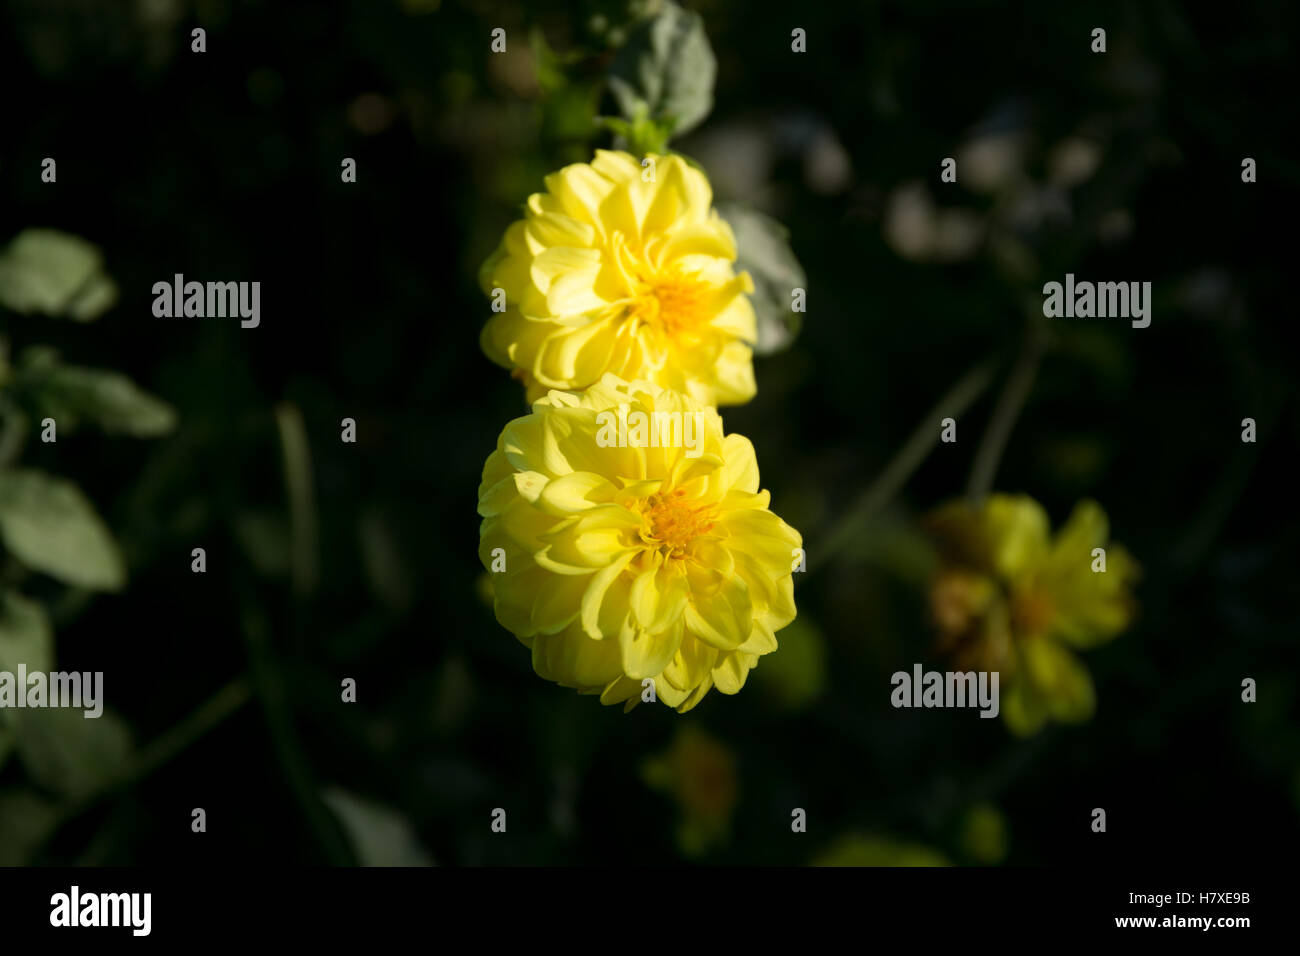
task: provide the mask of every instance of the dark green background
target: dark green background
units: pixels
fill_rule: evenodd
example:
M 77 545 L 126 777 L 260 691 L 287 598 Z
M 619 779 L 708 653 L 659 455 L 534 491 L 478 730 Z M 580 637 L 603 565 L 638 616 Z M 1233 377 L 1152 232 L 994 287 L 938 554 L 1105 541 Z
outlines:
M 1 315 L 12 346 L 50 342 L 79 364 L 119 368 L 178 407 L 182 427 L 158 443 L 79 435 L 28 451 L 24 462 L 76 477 L 118 534 L 132 561 L 132 585 L 59 623 L 59 667 L 105 671 L 109 697 L 142 745 L 159 738 L 225 683 L 249 674 L 257 699 L 136 784 L 80 813 L 32 856 L 34 862 L 348 862 L 352 855 L 314 793 L 337 785 L 401 813 L 439 864 L 673 862 L 677 807 L 640 781 L 639 766 L 690 720 L 735 751 L 741 791 L 730 838 L 706 862 L 803 863 L 850 830 L 926 845 L 965 863 L 960 821 L 974 803 L 992 802 L 1006 818 L 1012 864 L 1274 861 L 1296 845 L 1300 787 L 1297 679 L 1295 405 L 1293 379 L 1295 157 L 1283 148 L 1294 119 L 1296 8 L 1280 3 L 789 3 L 761 0 L 697 3 L 720 63 L 716 109 L 697 134 L 674 145 L 706 163 L 720 199 L 741 191 L 734 167 L 769 157 L 757 200 L 785 224 L 809 278 L 805 332 L 791 351 L 756 361 L 758 399 L 723 416 L 755 443 L 765 488 L 811 549 L 888 462 L 940 395 L 981 357 L 1010 360 L 1043 282 L 1064 277 L 1154 282 L 1153 325 L 1063 319 L 999 469 L 998 489 L 1033 494 L 1060 524 L 1079 497 L 1096 497 L 1144 569 L 1135 627 L 1084 658 L 1099 688 L 1096 719 L 1020 741 L 970 712 L 892 711 L 888 674 L 934 658 L 915 567 L 917 515 L 962 490 L 996 390 L 962 416 L 956 445 L 939 445 L 897 499 L 797 591 L 801 620 L 815 623 L 829 647 L 826 686 L 817 703 L 790 713 L 756 679 L 782 657 L 765 658 L 739 697 L 712 694 L 688 717 L 648 706 L 627 715 L 541 681 L 478 595 L 476 483 L 502 424 L 524 411 L 519 387 L 477 349 L 486 307 L 474 271 L 546 171 L 590 156 L 589 98 L 609 60 L 588 18 L 618 4 L 444 2 L 430 13 L 394 1 L 160 3 L 150 23 L 131 4 L 19 0 L 0 13 L 0 242 L 29 226 L 57 227 L 100 244 L 123 296 L 95 325 Z M 956 264 L 908 262 L 881 238 L 892 190 L 922 178 L 938 203 L 990 213 L 988 197 L 937 181 L 939 164 L 980 128 L 1020 129 L 1033 139 L 1025 173 L 1041 183 L 1046 148 L 1083 129 L 1103 145 L 1100 170 L 1066 196 L 1071 219 L 1013 234 L 1031 262 L 1021 273 L 982 253 Z M 273 408 L 284 401 L 300 409 L 311 446 L 320 582 L 296 594 L 283 565 L 288 507 Z M 150 286 L 178 271 L 190 278 L 262 281 L 262 324 L 152 318 Z M 524 51 L 534 26 L 556 51 L 577 51 L 566 92 L 539 98 Z M 804 161 L 821 132 L 840 144 L 852 172 L 828 194 L 812 187 Z M 1098 242 L 1096 217 L 1125 209 L 1133 227 L 1122 242 Z M 551 809 L 567 775 L 574 782 L 573 829 L 556 827 Z M 489 32 L 506 27 L 512 56 L 491 63 Z M 489 811 L 508 808 L 508 835 L 489 833 Z M 39 183 L 42 157 L 58 159 L 58 185 Z M 358 679 L 359 703 L 339 703 L 341 678 Z M 1089 52 L 1092 27 L 1108 29 L 1109 53 Z M 1107 808 L 1109 833 L 1089 832 L 1091 808 Z M 358 183 L 340 183 L 341 157 L 358 159 Z M 190 833 L 190 808 L 207 809 L 208 834 Z M 809 810 L 809 833 L 789 832 L 794 806 Z M 343 416 L 357 419 L 358 444 L 338 441 Z M 1259 681 L 1259 703 L 1240 703 L 1240 680 Z M 1241 157 L 1259 161 L 1258 183 L 1240 182 Z M 208 573 L 189 573 L 194 546 L 208 549 Z M 1245 416 L 1259 421 L 1258 444 L 1238 440 Z M 194 25 L 208 29 L 206 54 L 188 50 Z M 807 30 L 808 53 L 790 53 L 791 28 Z M 0 786 L 26 786 L 11 760 Z

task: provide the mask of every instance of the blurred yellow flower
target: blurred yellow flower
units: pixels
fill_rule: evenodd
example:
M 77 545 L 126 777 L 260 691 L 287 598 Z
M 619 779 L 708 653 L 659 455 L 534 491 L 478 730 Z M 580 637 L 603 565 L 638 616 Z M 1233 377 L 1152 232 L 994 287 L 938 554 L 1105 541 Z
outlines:
M 631 708 L 653 687 L 657 698 L 685 713 L 713 687 L 727 694 L 738 693 L 759 656 L 777 649 L 775 632 L 795 618 L 791 564 L 802 537 L 768 509 L 769 493 L 761 490 L 752 444 L 741 435 L 725 435 L 719 414 L 680 393 L 608 375 L 581 394 L 554 391 L 535 402 L 531 414 L 508 423 L 486 463 L 479 491 L 480 559 L 492 573 L 496 619 L 532 650 L 533 667 L 541 677 Z M 615 441 L 610 420 L 642 416 L 682 421 L 681 436 L 698 430 L 693 443 L 629 441 Z
M 646 760 L 641 769 L 642 778 L 651 788 L 670 796 L 678 805 L 681 815 L 677 830 L 677 842 L 683 853 L 689 856 L 700 855 L 714 845 L 725 842 L 729 834 L 731 818 L 740 794 L 734 755 L 722 742 L 689 724 L 680 728 L 667 751 Z
M 940 648 L 962 669 L 1000 672 L 1002 713 L 1011 731 L 1024 735 L 1037 731 L 1048 718 L 1068 723 L 1088 720 L 1094 711 L 1094 690 L 1088 671 L 1073 653 L 1112 639 L 1129 626 L 1135 610 L 1131 590 L 1139 566 L 1121 546 L 1110 542 L 1107 516 L 1096 502 L 1081 501 L 1053 540 L 1044 508 L 1027 496 L 993 495 L 979 509 L 960 501 L 939 508 L 926 523 L 940 544 L 941 566 L 930 592 L 932 616 L 941 635 Z
M 713 208 L 711 188 L 705 175 L 677 156 L 647 156 L 644 166 L 628 153 L 599 150 L 591 164 L 572 164 L 546 177 L 546 191 L 529 196 L 525 218 L 510 225 L 500 246 L 483 265 L 479 280 L 489 296 L 502 289 L 505 310 L 496 312 L 482 329 L 481 344 L 487 355 L 523 381 L 530 403 L 554 388 L 581 390 L 611 371 L 628 380 L 645 380 L 681 391 L 707 405 L 732 405 L 747 402 L 755 393 L 751 346 L 756 336 L 756 316 L 746 294 L 754 290 L 748 273 L 735 274 L 732 266 L 737 254 L 732 230 Z
M 994 805 L 981 803 L 969 808 L 962 818 L 960 829 L 960 843 L 965 854 L 975 863 L 982 865 L 997 865 L 1006 858 L 1009 842 L 1006 819 Z
M 836 839 L 831 845 L 821 851 L 809 864 L 816 867 L 944 867 L 952 865 L 945 856 L 925 846 L 903 842 L 891 838 L 857 833 L 850 833 Z

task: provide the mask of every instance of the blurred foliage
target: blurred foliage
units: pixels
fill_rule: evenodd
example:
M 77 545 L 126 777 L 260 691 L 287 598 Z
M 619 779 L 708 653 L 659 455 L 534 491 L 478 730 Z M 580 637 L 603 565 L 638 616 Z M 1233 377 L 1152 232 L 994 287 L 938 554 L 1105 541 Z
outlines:
M 635 117 L 643 112 L 669 134 L 680 135 L 688 133 L 703 121 L 712 108 L 717 65 L 701 17 L 670 2 L 664 2 L 654 14 L 638 25 L 618 52 L 609 68 L 610 88 L 624 116 Z M 658 152 L 656 143 L 633 152 Z
M 1295 82 L 1296 7 L 1276 0 L 1247 0 L 1230 11 L 1163 2 L 1038 5 L 942 0 L 791 6 L 770 0 L 702 0 L 669 17 L 703 26 L 717 69 L 707 121 L 688 128 L 701 103 L 694 73 L 656 86 L 643 70 L 701 47 L 653 24 L 664 3 L 399 0 L 352 2 L 10 0 L 0 13 L 0 71 L 14 95 L 0 152 L 0 462 L 24 506 L 0 519 L 5 555 L 0 657 L 51 655 L 59 668 L 103 672 L 112 717 L 17 727 L 0 712 L 0 862 L 243 864 L 262 857 L 305 862 L 571 863 L 676 862 L 803 864 L 1244 862 L 1299 835 L 1295 576 L 1294 447 L 1300 435 L 1277 224 L 1300 172 L 1281 140 Z M 935 444 L 798 585 L 799 619 L 737 697 L 714 696 L 686 718 L 648 706 L 627 715 L 543 683 L 479 598 L 474 487 L 500 423 L 523 412 L 516 384 L 498 377 L 476 345 L 486 308 L 474 272 L 545 174 L 614 143 L 630 90 L 647 105 L 639 138 L 661 137 L 708 172 L 720 205 L 780 223 L 793 259 L 738 234 L 783 352 L 757 361 L 758 397 L 725 420 L 753 440 L 774 509 L 803 532 L 811 561 L 952 385 L 985 359 L 997 370 L 987 390 L 971 389 L 954 444 Z M 925 606 L 929 555 L 916 517 L 961 492 L 1044 281 L 1079 278 L 1153 281 L 1154 324 L 1056 321 L 996 472 L 998 490 L 1034 495 L 1058 524 L 1076 499 L 1096 498 L 1144 570 L 1134 628 L 1088 657 L 1098 701 L 1093 720 L 1019 740 L 971 712 L 892 710 L 888 675 L 917 661 L 939 665 Z M 727 826 L 682 844 L 680 789 L 648 787 L 642 769 L 688 733 L 706 734 L 735 776 Z M 201 279 L 263 281 L 262 325 L 152 318 L 150 286 L 178 272 Z M 810 309 L 800 330 L 782 296 L 798 264 Z M 1093 805 L 1125 821 L 1103 842 L 1086 827 Z M 220 840 L 187 830 L 193 806 L 224 822 Z M 608 81 L 618 59 L 630 64 L 621 100 Z M 58 443 L 34 440 L 45 416 L 58 418 Z M 1107 54 L 1087 50 L 1095 25 L 1108 28 Z M 509 833 L 491 833 L 491 808 L 509 810 Z M 1259 183 L 1239 181 L 1245 155 L 1259 161 Z M 208 30 L 208 53 L 190 53 L 192 27 Z M 1259 681 L 1259 703 L 1240 702 L 1244 676 Z M 791 808 L 808 810 L 808 833 L 790 832 Z M 341 158 L 357 159 L 357 183 L 339 182 Z M 1256 445 L 1238 439 L 1246 416 L 1260 423 Z M 58 183 L 40 182 L 43 158 L 58 159 Z M 939 180 L 942 158 L 958 159 L 958 182 Z M 807 30 L 808 53 L 791 53 L 793 27 Z M 357 443 L 340 442 L 342 418 L 357 421 Z M 508 31 L 506 53 L 488 51 L 496 27 Z M 341 702 L 343 679 L 357 680 L 357 703 Z
M 30 572 L 38 572 L 66 586 L 59 598 L 67 608 L 83 603 L 90 591 L 120 591 L 127 581 L 126 563 L 111 532 L 77 484 L 39 469 L 16 467 L 33 424 L 39 423 L 41 442 L 58 447 L 60 425 L 65 439 L 85 420 L 105 430 L 143 437 L 164 435 L 175 426 L 175 413 L 169 405 L 143 392 L 122 373 L 62 365 L 58 351 L 36 344 L 25 349 L 14 366 L 9 361 L 10 328 L 0 325 L 0 542 L 3 546 L 4 582 L 0 595 L 0 669 L 14 680 L 17 695 L 28 694 L 13 675 L 52 671 L 56 660 L 53 630 L 45 603 L 17 591 Z M 0 790 L 0 804 L 8 817 L 0 841 L 0 864 L 22 863 L 52 833 L 64 812 L 115 782 L 132 755 L 132 733 L 124 721 L 100 699 L 93 719 L 86 708 L 0 709 L 0 773 L 15 754 L 28 784 L 46 797 L 26 789 Z M 84 240 L 52 230 L 25 230 L 0 251 L 0 319 L 8 312 L 92 321 L 117 302 L 117 288 L 105 272 L 101 250 Z
M 676 833 L 677 844 L 686 857 L 700 857 L 717 843 L 725 843 L 729 836 L 732 815 L 739 798 L 739 784 L 734 754 L 719 740 L 688 723 L 677 731 L 669 748 L 664 752 L 647 759 L 642 768 L 642 776 L 648 786 L 670 796 L 678 806 L 680 817 Z
M 728 221 L 735 233 L 738 253 L 737 268 L 750 272 L 756 288 L 751 298 L 758 322 L 758 336 L 753 348 L 757 355 L 768 355 L 789 348 L 799 333 L 803 312 L 792 311 L 792 290 L 806 289 L 807 282 L 805 273 L 790 247 L 788 230 L 775 220 L 743 204 L 721 204 L 719 211 Z
M 29 229 L 19 234 L 0 253 L 0 304 L 18 313 L 40 313 L 52 316 L 64 316 L 80 321 L 92 320 L 114 304 L 117 298 L 117 287 L 104 272 L 102 256 L 98 249 L 84 240 L 52 230 Z

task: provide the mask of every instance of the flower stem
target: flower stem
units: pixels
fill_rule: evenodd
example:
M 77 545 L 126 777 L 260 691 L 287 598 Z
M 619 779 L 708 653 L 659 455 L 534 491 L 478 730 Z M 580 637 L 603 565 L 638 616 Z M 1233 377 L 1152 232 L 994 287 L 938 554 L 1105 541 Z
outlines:
M 1032 388 L 1046 344 L 1046 334 L 1040 323 L 1031 320 L 1027 327 L 1019 356 L 1005 383 L 974 459 L 967 488 L 967 494 L 972 506 L 980 506 L 992 489 L 998 466 L 1009 440 L 1011 433 Z
M 314 592 L 318 579 L 318 530 L 309 445 L 301 414 L 297 406 L 286 402 L 276 406 L 275 415 L 280 441 L 290 516 L 291 546 L 291 577 L 295 595 L 302 599 Z
M 860 533 L 876 512 L 893 498 L 922 463 L 939 439 L 941 432 L 938 423 L 945 417 L 958 417 L 980 397 L 992 382 L 995 363 L 987 359 L 970 370 L 948 391 L 924 417 L 910 437 L 872 484 L 868 486 L 834 526 L 826 532 L 819 546 L 808 553 L 808 574 L 821 567 L 848 542 Z
M 127 767 L 103 786 L 67 805 L 44 836 L 47 841 L 64 825 L 96 806 L 111 795 L 141 782 L 241 709 L 250 701 L 252 694 L 248 678 L 241 676 L 226 684 L 180 722 L 139 751 Z

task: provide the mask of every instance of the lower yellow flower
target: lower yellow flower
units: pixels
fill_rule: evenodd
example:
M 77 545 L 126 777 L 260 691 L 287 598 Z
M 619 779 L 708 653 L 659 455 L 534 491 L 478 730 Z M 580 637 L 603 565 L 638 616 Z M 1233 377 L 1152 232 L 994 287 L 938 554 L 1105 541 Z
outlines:
M 941 649 L 950 653 L 959 668 L 1000 672 L 1001 711 L 1010 729 L 1022 735 L 1037 731 L 1048 718 L 1068 723 L 1088 720 L 1095 709 L 1094 690 L 1089 673 L 1073 653 L 1114 638 L 1130 624 L 1135 609 L 1131 591 L 1139 566 L 1121 546 L 1110 543 L 1107 516 L 1096 502 L 1082 501 L 1053 540 L 1044 508 L 1027 496 L 993 495 L 979 509 L 961 501 L 944 506 L 931 516 L 926 524 L 940 542 L 942 565 L 930 592 L 932 615 L 941 636 Z
M 629 383 L 610 374 L 581 394 L 553 391 L 533 404 L 533 413 L 508 423 L 485 467 L 479 492 L 480 558 L 492 574 L 496 619 L 532 650 L 533 669 L 544 678 L 631 708 L 650 692 L 683 713 L 695 706 L 712 687 L 730 695 L 739 692 L 758 657 L 777 649 L 775 632 L 794 619 L 792 564 L 801 536 L 768 509 L 769 493 L 761 490 L 752 444 L 741 435 L 725 435 L 718 412 L 682 394 L 645 382 Z

